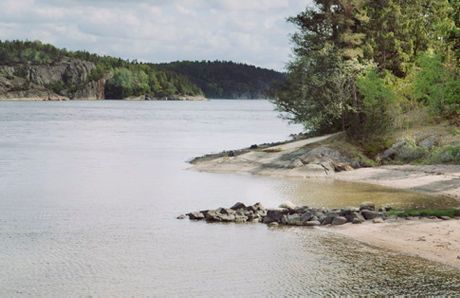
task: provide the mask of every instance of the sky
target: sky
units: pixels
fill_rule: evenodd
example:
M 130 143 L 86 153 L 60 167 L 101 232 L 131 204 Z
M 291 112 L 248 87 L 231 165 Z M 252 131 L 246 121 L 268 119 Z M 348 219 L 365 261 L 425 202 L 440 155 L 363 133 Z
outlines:
M 0 0 L 0 39 L 5 40 L 19 39 L 39 40 L 72 50 L 86 50 L 91 52 L 147 62 L 167 62 L 181 60 L 230 60 L 278 70 L 283 70 L 291 54 L 290 34 L 295 33 L 295 26 L 286 22 L 286 18 L 295 15 L 305 9 L 311 0 Z

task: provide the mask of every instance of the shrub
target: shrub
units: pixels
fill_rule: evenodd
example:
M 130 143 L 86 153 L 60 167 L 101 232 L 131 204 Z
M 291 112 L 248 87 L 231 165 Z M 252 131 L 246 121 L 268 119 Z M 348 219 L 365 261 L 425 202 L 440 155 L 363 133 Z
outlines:
M 379 76 L 375 69 L 371 69 L 358 76 L 356 83 L 358 91 L 362 101 L 361 106 L 359 121 L 351 121 L 350 131 L 352 135 L 364 138 L 369 138 L 369 136 L 380 138 L 390 130 L 393 126 L 397 112 L 396 96 L 392 89 L 387 84 L 384 79 Z
M 417 59 L 416 68 L 413 82 L 414 98 L 423 103 L 429 107 L 432 113 L 447 118 L 457 118 L 460 114 L 460 75 L 456 67 L 447 65 L 443 61 L 441 56 L 428 53 L 425 53 Z

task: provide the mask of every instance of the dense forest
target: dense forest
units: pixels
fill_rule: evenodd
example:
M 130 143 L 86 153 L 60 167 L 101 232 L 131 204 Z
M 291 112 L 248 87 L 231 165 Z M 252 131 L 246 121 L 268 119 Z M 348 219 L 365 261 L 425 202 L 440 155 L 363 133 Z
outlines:
M 105 98 L 118 99 L 131 97 L 144 96 L 151 98 L 165 98 L 177 96 L 205 96 L 209 98 L 256 98 L 265 97 L 272 83 L 278 82 L 283 79 L 283 75 L 277 72 L 246 65 L 229 62 L 178 62 L 165 64 L 142 63 L 135 60 L 131 61 L 109 56 L 102 56 L 84 51 L 69 51 L 36 41 L 0 41 L 0 65 L 51 65 L 59 63 L 64 59 L 71 58 L 90 62 L 95 65 L 87 79 L 89 81 L 105 80 Z M 78 89 L 80 86 L 69 86 L 70 82 L 64 80 L 52 84 L 51 89 L 58 94 L 67 89 Z
M 181 74 L 187 77 L 202 90 L 207 97 L 214 98 L 225 98 L 229 99 L 236 98 L 243 98 L 247 99 L 258 98 L 266 98 L 274 86 L 284 80 L 284 75 L 278 72 L 253 66 L 224 61 L 203 61 L 199 62 L 184 61 L 157 65 L 162 69 Z
M 276 102 L 280 110 L 288 112 L 292 120 L 303 124 L 310 131 L 317 134 L 341 131 L 346 131 L 350 139 L 366 143 L 384 142 L 385 134 L 390 131 L 418 121 L 426 121 L 426 115 L 432 121 L 447 121 L 455 125 L 460 124 L 460 0 L 314 0 L 314 5 L 288 20 L 299 28 L 292 38 L 294 46 L 292 60 L 289 64 L 286 82 L 278 92 Z

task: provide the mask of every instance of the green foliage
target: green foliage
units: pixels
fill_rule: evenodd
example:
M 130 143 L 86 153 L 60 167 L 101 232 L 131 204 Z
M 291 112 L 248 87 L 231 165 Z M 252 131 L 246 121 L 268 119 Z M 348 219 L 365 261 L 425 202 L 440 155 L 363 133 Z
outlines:
M 379 75 L 375 69 L 371 69 L 359 76 L 356 83 L 362 99 L 361 117 L 362 121 L 356 127 L 352 127 L 352 133 L 359 136 L 365 137 L 387 133 L 393 126 L 395 116 L 397 108 L 395 104 L 396 97 L 393 91 Z
M 413 84 L 414 94 L 414 98 L 429 106 L 433 113 L 441 116 L 454 117 L 460 115 L 460 79 L 458 70 L 455 68 L 449 68 L 443 61 L 441 56 L 432 54 L 423 54 L 417 61 L 417 67 Z
M 447 163 L 456 164 L 460 164 L 460 144 L 456 144 L 458 145 L 451 145 L 438 148 L 433 151 L 429 159 L 428 158 L 428 163 L 433 164 L 443 164 Z
M 411 112 L 421 106 L 428 106 L 436 115 L 451 118 L 458 118 L 460 114 L 460 73 L 457 66 L 460 55 L 458 37 L 460 33 L 460 0 L 410 0 L 406 1 L 392 0 L 314 0 L 313 5 L 289 20 L 299 28 L 293 36 L 294 56 L 289 64 L 286 83 L 278 90 L 276 101 L 280 110 L 288 113 L 291 120 L 302 124 L 313 133 L 335 132 L 343 129 L 356 141 L 368 140 L 376 144 L 375 149 L 385 142 L 385 134 L 405 117 L 398 116 L 402 112 Z M 424 54 L 436 51 L 437 55 Z
M 63 81 L 57 81 L 55 82 L 50 84 L 46 86 L 47 88 L 51 90 L 55 93 L 57 94 L 61 94 L 62 96 L 62 91 L 67 88 L 66 87 Z
M 379 0 L 377 1 L 368 1 L 368 15 L 371 20 L 365 30 L 367 38 L 367 57 L 374 60 L 381 69 L 387 70 L 399 77 L 404 77 L 419 54 L 429 49 L 446 49 L 445 37 L 452 27 L 451 13 L 452 9 L 448 0 L 408 0 L 404 1 L 392 0 Z
M 11 65 L 22 64 L 26 63 L 33 64 L 49 64 L 60 60 L 68 52 L 65 50 L 60 50 L 49 44 L 44 44 L 39 41 L 0 41 L 0 60 L 2 64 Z
M 0 41 L 0 63 L 4 65 L 12 65 L 16 66 L 18 70 L 14 75 L 25 78 L 27 74 L 26 67 L 29 63 L 38 65 L 58 63 L 65 59 L 73 58 L 91 62 L 95 64 L 86 81 L 96 81 L 102 79 L 107 79 L 106 89 L 105 92 L 108 98 L 119 99 L 131 96 L 139 96 L 145 94 L 155 97 L 165 97 L 181 95 L 188 96 L 201 95 L 202 91 L 185 76 L 168 70 L 162 70 L 156 65 L 139 63 L 135 61 L 130 61 L 108 56 L 101 56 L 84 51 L 69 51 L 36 41 L 32 42 L 28 41 Z M 81 87 L 73 82 L 55 82 L 46 87 L 54 92 L 60 94 L 65 90 L 71 93 L 75 92 Z
M 212 98 L 258 98 L 267 97 L 272 86 L 284 79 L 284 75 L 278 72 L 247 65 L 230 62 L 211 61 L 194 62 L 188 61 L 163 64 L 155 64 L 141 63 L 108 56 L 102 56 L 83 51 L 69 51 L 39 42 L 21 41 L 0 41 L 0 63 L 4 65 L 52 64 L 61 62 L 63 59 L 74 58 L 94 63 L 96 67 L 92 69 L 88 77 L 88 81 L 107 80 L 106 93 L 107 97 L 116 99 L 145 94 L 152 97 L 190 96 L 203 95 Z M 61 86 L 55 85 L 52 90 L 59 90 Z M 25 77 L 27 73 L 17 73 L 18 76 Z M 79 86 L 72 86 L 73 90 Z
M 391 210 L 387 212 L 387 215 L 391 216 L 406 217 L 428 217 L 432 216 L 439 217 L 447 216 L 448 217 L 453 218 L 457 216 L 460 216 L 460 210 L 458 209 L 453 208 L 449 209 L 419 209 L 397 210 Z
M 125 98 L 131 96 L 136 96 L 147 93 L 148 89 L 148 84 L 146 74 L 142 72 L 133 72 L 126 68 L 118 68 L 113 71 L 113 77 L 106 82 L 106 97 L 112 99 L 118 99 Z
M 102 63 L 98 64 L 97 64 L 95 68 L 91 70 L 90 75 L 89 73 L 88 80 L 91 81 L 97 81 L 104 78 L 110 71 L 110 67 L 109 67 Z
M 308 55 L 300 56 L 288 65 L 288 73 L 287 80 L 283 87 L 278 90 L 278 98 L 276 102 L 280 110 L 289 112 L 290 119 L 294 121 L 303 123 L 308 130 L 323 133 L 333 132 L 339 130 L 342 126 L 342 116 L 347 106 L 342 100 L 348 100 L 349 95 L 344 88 L 340 88 L 341 84 L 347 85 L 347 73 L 339 70 L 340 66 L 338 60 L 334 55 L 333 49 L 329 46 L 317 51 L 313 51 Z M 345 94 L 341 96 L 336 93 L 343 90 Z M 343 74 L 345 75 L 339 81 L 335 79 Z

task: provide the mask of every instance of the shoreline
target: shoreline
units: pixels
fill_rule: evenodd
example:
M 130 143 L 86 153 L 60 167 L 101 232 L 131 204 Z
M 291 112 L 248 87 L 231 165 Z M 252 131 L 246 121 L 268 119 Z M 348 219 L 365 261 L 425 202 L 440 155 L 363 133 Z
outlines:
M 299 152 L 305 153 L 305 147 L 309 147 L 308 152 L 314 151 L 311 146 L 321 147 L 322 142 L 334 137 L 335 134 L 321 137 L 277 143 L 272 145 L 268 144 L 234 151 L 228 151 L 196 158 L 190 161 L 192 170 L 217 173 L 234 173 L 260 175 L 287 178 L 299 178 L 303 179 L 316 178 L 332 179 L 354 183 L 363 183 L 387 187 L 401 190 L 418 192 L 438 196 L 447 196 L 460 201 L 460 165 L 397 165 L 351 169 L 340 171 L 331 170 L 331 163 L 334 170 L 334 162 L 326 161 L 322 153 L 310 158 L 310 163 L 298 162 Z M 401 220 L 379 224 L 365 223 L 359 225 L 349 224 L 330 228 L 320 227 L 335 233 L 355 240 L 371 246 L 403 254 L 422 258 L 460 269 L 460 223 L 459 219 L 447 220 Z
M 336 226 L 328 228 L 322 228 L 345 237 L 355 240 L 370 246 L 395 252 L 401 254 L 421 258 L 446 265 L 460 270 L 460 220 L 442 220 L 422 219 L 415 219 L 407 220 L 403 219 L 395 222 L 387 222 L 379 224 L 365 223 L 358 225 L 353 225 L 349 224 L 341 226 Z
M 261 145 L 256 148 L 247 148 L 197 157 L 190 161 L 192 165 L 190 169 L 199 171 L 217 173 L 241 173 L 286 178 L 300 178 L 304 179 L 313 178 L 331 179 L 348 182 L 363 183 L 387 187 L 395 189 L 418 192 L 431 195 L 444 196 L 460 200 L 460 165 L 389 165 L 373 167 L 363 167 L 355 169 L 347 169 L 336 172 L 330 164 L 335 162 L 322 157 L 322 152 L 308 157 L 311 162 L 305 163 L 296 156 L 307 146 L 320 146 L 321 142 L 325 141 L 337 135 L 337 134 L 319 137 Z M 310 152 L 316 150 L 310 148 Z

